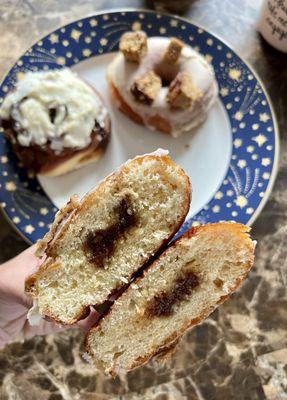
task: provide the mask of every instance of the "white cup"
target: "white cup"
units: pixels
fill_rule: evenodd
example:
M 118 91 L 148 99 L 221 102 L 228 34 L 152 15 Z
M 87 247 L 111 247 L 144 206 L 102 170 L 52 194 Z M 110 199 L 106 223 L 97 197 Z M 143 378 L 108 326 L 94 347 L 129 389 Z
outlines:
M 274 47 L 280 51 L 287 52 L 287 0 L 265 0 L 262 7 L 261 14 L 258 26 L 258 30 L 267 42 Z

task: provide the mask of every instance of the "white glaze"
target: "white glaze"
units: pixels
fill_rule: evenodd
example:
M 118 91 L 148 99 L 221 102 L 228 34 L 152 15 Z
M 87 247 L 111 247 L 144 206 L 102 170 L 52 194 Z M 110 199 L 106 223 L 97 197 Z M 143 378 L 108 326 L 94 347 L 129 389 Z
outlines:
M 97 93 L 74 73 L 67 69 L 50 71 L 32 72 L 25 74 L 24 78 L 17 83 L 14 91 L 7 95 L 0 109 L 0 118 L 4 119 L 8 119 L 12 116 L 19 126 L 24 129 L 24 133 L 18 133 L 17 138 L 18 142 L 23 146 L 29 146 L 33 143 L 42 146 L 51 140 L 51 148 L 57 152 L 61 152 L 62 148 L 83 148 L 89 145 L 91 141 L 91 134 L 96 120 L 102 128 L 106 119 L 107 111 Z M 48 110 L 52 108 L 58 109 L 53 123 L 51 122 Z M 18 108 L 13 106 L 19 104 Z
M 139 65 L 126 61 L 122 53 L 117 55 L 109 67 L 108 74 L 113 83 L 127 104 L 137 113 L 143 118 L 144 122 L 148 125 L 147 120 L 151 117 L 157 115 L 170 122 L 172 130 L 171 134 L 176 137 L 183 133 L 191 130 L 202 122 L 205 118 L 208 110 L 214 102 L 217 95 L 218 90 L 213 69 L 211 65 L 207 63 L 203 57 L 189 46 L 185 45 L 182 51 L 179 62 L 179 71 L 187 71 L 191 73 L 193 82 L 196 87 L 201 90 L 203 95 L 201 101 L 196 102 L 190 108 L 183 110 L 172 110 L 166 100 L 166 96 L 168 91 L 168 87 L 162 87 L 155 101 L 151 106 L 142 104 L 136 101 L 130 91 L 130 87 L 135 80 L 146 72 L 155 68 L 153 67 L 162 60 L 162 56 L 171 39 L 168 38 L 156 37 L 148 38 L 148 52 Z

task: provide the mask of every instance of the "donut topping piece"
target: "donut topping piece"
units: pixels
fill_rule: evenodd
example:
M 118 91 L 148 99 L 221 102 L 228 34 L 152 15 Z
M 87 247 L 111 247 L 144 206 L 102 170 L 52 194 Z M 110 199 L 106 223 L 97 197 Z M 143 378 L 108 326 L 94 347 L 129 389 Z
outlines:
M 153 71 L 148 71 L 143 75 L 136 80 L 132 85 L 130 90 L 134 97 L 136 101 L 147 105 L 151 105 L 156 98 L 162 86 L 162 82 L 160 77 Z
M 167 96 L 167 102 L 170 104 L 171 108 L 180 109 L 186 109 L 192 106 L 194 102 L 202 97 L 202 92 L 193 84 L 191 75 L 187 72 L 179 72 L 176 77 L 170 84 Z
M 121 37 L 119 46 L 120 50 L 123 54 L 126 60 L 127 61 L 136 63 L 140 63 L 142 57 L 146 54 L 147 50 L 147 36 L 145 32 L 141 31 L 135 32 L 127 32 Z
M 168 63 L 169 64 L 176 64 L 179 59 L 181 52 L 182 48 L 184 47 L 184 43 L 176 38 L 171 38 L 171 39 L 167 48 L 163 56 L 163 61 Z

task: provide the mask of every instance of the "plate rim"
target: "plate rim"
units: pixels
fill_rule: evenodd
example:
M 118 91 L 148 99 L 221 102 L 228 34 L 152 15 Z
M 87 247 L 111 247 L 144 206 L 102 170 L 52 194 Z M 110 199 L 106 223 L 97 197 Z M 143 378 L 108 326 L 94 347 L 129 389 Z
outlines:
M 240 52 L 236 50 L 224 39 L 220 35 L 216 34 L 211 30 L 206 28 L 202 25 L 197 23 L 191 18 L 176 15 L 144 8 L 128 7 L 118 7 L 111 9 L 102 9 L 97 12 L 91 12 L 78 19 L 74 19 L 49 31 L 45 35 L 41 36 L 25 49 L 17 58 L 11 67 L 7 68 L 3 75 L 3 77 L 0 81 L 0 86 L 1 86 L 9 73 L 14 66 L 16 61 L 23 57 L 29 49 L 36 45 L 38 41 L 40 41 L 56 31 L 67 26 L 94 16 L 99 16 L 103 14 L 107 14 L 127 12 L 140 12 L 158 15 L 162 15 L 167 17 L 176 19 L 192 25 L 203 30 L 220 41 L 232 51 L 250 70 L 262 88 L 270 109 L 273 123 L 274 125 L 274 160 L 269 181 L 266 188 L 265 194 L 255 211 L 246 223 L 247 226 L 251 226 L 256 220 L 262 211 L 268 201 L 275 183 L 279 168 L 280 141 L 279 130 L 279 126 L 276 113 L 273 104 L 266 87 L 254 67 L 242 56 Z M 10 218 L 4 207 L 1 207 L 1 211 L 7 221 L 24 240 L 26 242 L 30 245 L 34 243 L 27 237 L 24 234 Z

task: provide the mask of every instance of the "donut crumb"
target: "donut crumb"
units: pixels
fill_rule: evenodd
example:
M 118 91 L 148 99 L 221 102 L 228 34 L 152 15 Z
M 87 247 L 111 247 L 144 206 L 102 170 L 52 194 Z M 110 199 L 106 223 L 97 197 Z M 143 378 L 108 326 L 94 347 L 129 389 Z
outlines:
M 120 40 L 119 46 L 120 50 L 123 54 L 126 60 L 130 62 L 140 63 L 142 57 L 146 54 L 147 50 L 147 36 L 145 32 L 141 31 L 135 32 L 127 32 L 123 34 Z
M 168 63 L 171 64 L 176 64 L 180 56 L 182 48 L 184 47 L 184 43 L 180 40 L 176 38 L 171 38 L 171 39 L 167 48 L 163 56 L 163 60 Z
M 143 75 L 136 80 L 132 85 L 130 90 L 136 100 L 144 104 L 151 105 L 156 98 L 158 93 L 162 86 L 161 78 L 153 71 L 148 71 Z
M 194 102 L 202 97 L 202 92 L 198 88 L 194 86 L 191 75 L 187 72 L 180 72 L 176 77 L 170 84 L 167 96 L 167 101 L 173 109 L 174 108 L 186 109 L 191 107 Z

